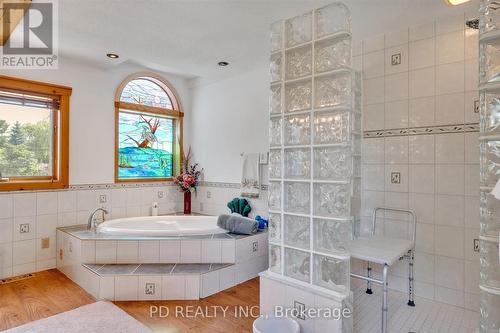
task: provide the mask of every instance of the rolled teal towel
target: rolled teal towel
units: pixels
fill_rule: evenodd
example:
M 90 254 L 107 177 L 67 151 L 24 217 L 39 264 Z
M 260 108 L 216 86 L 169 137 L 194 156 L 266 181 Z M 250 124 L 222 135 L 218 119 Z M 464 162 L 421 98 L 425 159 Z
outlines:
M 217 225 L 222 228 L 230 232 L 230 233 L 250 235 L 256 233 L 258 230 L 258 222 L 252 219 L 240 216 L 232 215 L 220 215 L 218 218 Z

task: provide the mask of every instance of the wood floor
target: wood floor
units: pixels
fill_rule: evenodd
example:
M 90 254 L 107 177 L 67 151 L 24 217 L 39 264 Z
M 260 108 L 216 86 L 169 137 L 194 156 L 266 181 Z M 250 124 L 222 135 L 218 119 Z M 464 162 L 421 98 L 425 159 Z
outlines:
M 222 333 L 235 332 L 239 333 L 252 332 L 252 323 L 255 318 L 242 316 L 237 311 L 239 306 L 259 306 L 259 282 L 256 278 L 249 281 L 199 301 L 163 301 L 115 302 L 116 305 L 156 332 L 168 333 L 187 332 L 207 332 Z M 70 310 L 95 301 L 90 295 L 57 270 L 49 270 L 42 272 L 36 273 L 35 277 L 3 285 L 0 285 L 0 331 L 62 312 Z M 180 306 L 184 309 L 188 306 L 200 306 L 207 311 L 208 316 L 213 314 L 213 306 L 227 306 L 227 311 L 225 317 L 220 310 L 216 318 L 203 317 L 199 316 L 197 318 L 175 317 L 176 306 Z M 166 318 L 161 318 L 157 316 L 150 317 L 150 306 L 166 306 L 171 314 Z M 257 316 L 258 311 L 254 311 Z

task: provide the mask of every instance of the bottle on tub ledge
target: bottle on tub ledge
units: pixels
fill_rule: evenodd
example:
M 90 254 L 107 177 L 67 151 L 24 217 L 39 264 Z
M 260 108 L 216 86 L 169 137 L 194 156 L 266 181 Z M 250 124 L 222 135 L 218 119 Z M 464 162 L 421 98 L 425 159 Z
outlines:
M 151 216 L 158 216 L 158 204 L 157 202 L 154 202 L 152 203 Z

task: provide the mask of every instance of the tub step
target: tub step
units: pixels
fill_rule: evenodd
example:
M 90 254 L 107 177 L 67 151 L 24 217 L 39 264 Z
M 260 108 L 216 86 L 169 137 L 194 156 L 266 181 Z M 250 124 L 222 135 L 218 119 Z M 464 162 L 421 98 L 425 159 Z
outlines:
M 198 300 L 234 286 L 236 282 L 235 277 L 235 264 L 210 263 L 204 264 L 180 264 L 85 264 L 81 266 L 84 278 L 81 285 L 92 295 L 97 299 L 116 301 L 151 300 Z

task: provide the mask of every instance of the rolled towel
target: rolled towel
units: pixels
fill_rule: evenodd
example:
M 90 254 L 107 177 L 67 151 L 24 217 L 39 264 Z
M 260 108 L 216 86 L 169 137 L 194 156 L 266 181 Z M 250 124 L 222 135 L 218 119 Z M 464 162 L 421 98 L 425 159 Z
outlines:
M 232 233 L 250 235 L 256 233 L 258 230 L 258 222 L 252 219 L 244 217 L 233 215 L 220 215 L 218 218 L 217 225 L 222 228 Z

